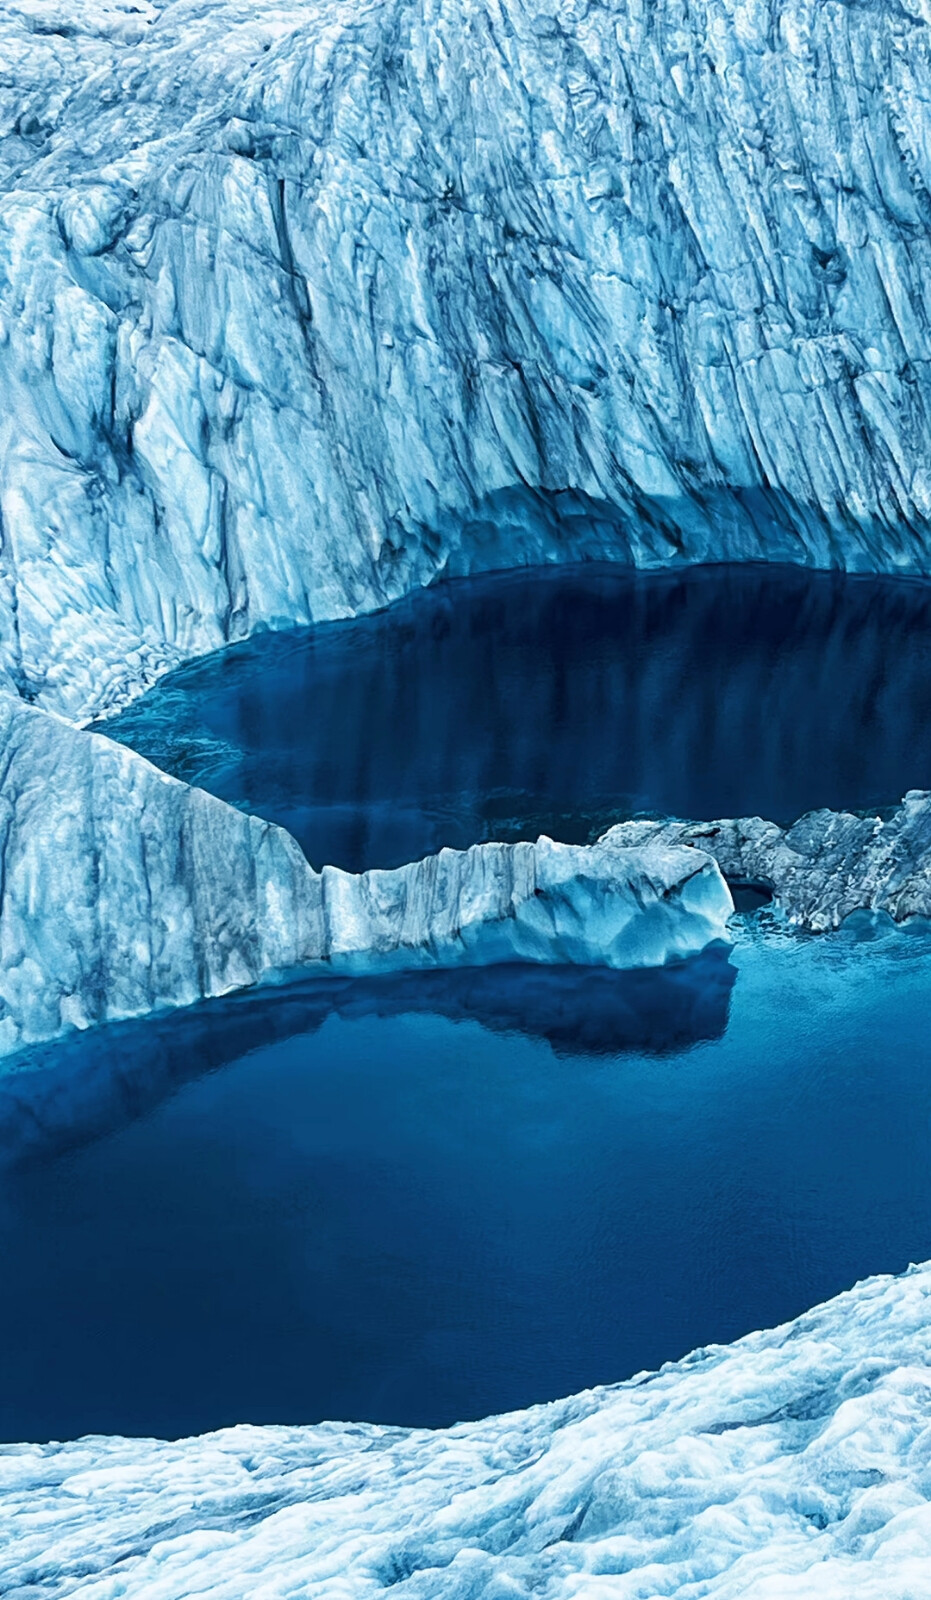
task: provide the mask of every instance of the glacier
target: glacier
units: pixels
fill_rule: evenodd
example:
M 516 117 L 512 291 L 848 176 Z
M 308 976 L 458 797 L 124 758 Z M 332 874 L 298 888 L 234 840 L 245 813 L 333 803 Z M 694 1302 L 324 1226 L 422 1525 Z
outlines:
M 917 1600 L 926 1593 L 931 1532 L 931 1265 L 894 1277 L 873 1278 L 779 1329 L 752 1334 L 729 1347 L 711 1346 L 656 1372 L 531 1409 L 435 1432 L 335 1423 L 303 1428 L 242 1426 L 178 1442 L 91 1437 L 64 1444 L 0 1446 L 0 1587 L 39 1600 L 204 1596 L 206 1600 L 273 1600 L 294 1595 L 364 1599 L 390 1592 L 417 1600 L 648 1600 L 676 1596 L 699 1600 Z
M 525 564 L 601 559 L 639 566 L 762 560 L 925 577 L 930 574 L 931 4 L 921 0 L 7 0 L 0 27 L 0 1051 L 313 968 L 350 972 L 509 959 L 658 965 L 727 938 L 728 879 L 767 882 L 790 923 L 825 930 L 860 908 L 902 919 L 931 914 L 931 797 L 913 792 L 891 818 L 815 812 L 786 830 L 762 819 L 625 823 L 592 846 L 488 845 L 362 876 L 312 869 L 287 833 L 166 776 L 127 750 L 75 728 L 122 706 L 174 665 L 259 629 L 361 614 L 441 577 Z M 238 1595 L 582 1596 L 916 1600 L 927 1588 L 931 1265 L 866 1283 L 792 1323 L 603 1390 L 435 1434 L 335 1423 L 307 1429 L 243 1427 L 181 1443 L 110 1439 L 0 1447 L 0 1587 L 37 1596 Z
M 263 627 L 347 615 L 380 606 L 442 573 L 597 556 L 641 565 L 759 559 L 920 574 L 931 569 L 928 399 L 931 39 L 927 0 L 560 0 L 218 0 L 8 0 L 0 21 L 0 671 L 8 688 L 79 721 L 116 707 L 176 662 Z
M 60 718 L 0 692 L 0 857 L 0 1052 L 103 1020 L 144 1014 L 160 1006 L 188 1004 L 300 968 L 352 973 L 521 960 L 635 968 L 685 958 L 726 937 L 733 901 L 714 859 L 685 845 L 627 849 L 608 841 L 584 848 L 541 839 L 534 844 L 483 844 L 464 852 L 447 851 L 401 868 L 354 875 L 331 867 L 315 873 L 288 833 L 174 779 L 106 737 L 75 729 Z

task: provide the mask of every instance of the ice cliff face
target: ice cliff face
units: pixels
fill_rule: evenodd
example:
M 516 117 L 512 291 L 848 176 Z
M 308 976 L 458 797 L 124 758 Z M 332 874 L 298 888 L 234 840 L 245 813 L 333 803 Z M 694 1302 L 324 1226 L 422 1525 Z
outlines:
M 10 0 L 0 16 L 0 632 L 4 678 L 17 692 L 76 718 L 107 708 L 171 663 L 265 624 L 342 615 L 379 605 L 439 572 L 595 554 L 641 563 L 752 557 L 915 572 L 931 567 L 929 381 L 931 32 L 925 0 L 847 4 L 832 0 L 366 0 L 220 0 Z
M 931 1521 L 929 1397 L 931 1267 L 871 1280 L 784 1327 L 705 1351 L 619 1386 L 435 1434 L 335 1424 L 303 1429 L 241 1427 L 181 1443 L 92 1438 L 65 1445 L 1 1447 L 0 1452 L 0 1575 L 5 1590 L 47 1600 L 203 1596 L 206 1600 L 348 1595 L 361 1600 L 391 1592 L 416 1600 L 578 1600 L 617 1600 L 676 1595 L 704 1600 L 914 1600 L 926 1593 Z
M 0 692 L 0 1051 L 77 1026 L 221 994 L 298 966 L 351 972 L 520 960 L 640 967 L 695 953 L 725 934 L 732 898 L 712 857 L 681 846 L 622 850 L 610 842 L 580 849 L 552 843 L 477 846 L 468 852 L 447 852 L 403 868 L 354 876 L 331 868 L 315 874 L 290 835 L 163 774 L 126 749 Z
M 729 881 L 760 883 L 772 889 L 776 904 L 794 925 L 816 932 L 837 928 L 849 914 L 860 910 L 885 912 L 896 921 L 931 917 L 931 793 L 912 791 L 893 814 L 885 819 L 823 810 L 807 814 L 787 830 L 758 817 L 707 823 L 671 822 L 632 822 L 615 826 L 604 839 L 627 847 L 692 845 L 714 856 Z
M 0 697 L 0 830 L 3 870 L 0 885 L 0 1048 L 52 1036 L 70 1026 L 146 1011 L 162 1003 L 183 1004 L 254 981 L 261 972 L 288 965 L 313 944 L 318 900 L 310 893 L 312 875 L 298 846 L 282 831 L 234 811 L 212 797 L 170 779 L 131 753 L 2 693 Z
M 715 941 L 725 941 L 733 901 L 716 863 L 708 854 L 682 846 L 619 847 L 611 840 L 584 847 L 564 845 L 542 837 L 534 843 L 485 843 L 461 852 L 448 849 L 401 868 L 352 874 L 327 866 L 320 876 L 320 944 L 315 956 L 336 971 L 351 972 L 518 961 L 598 965 L 621 969 L 658 966 L 696 954 Z

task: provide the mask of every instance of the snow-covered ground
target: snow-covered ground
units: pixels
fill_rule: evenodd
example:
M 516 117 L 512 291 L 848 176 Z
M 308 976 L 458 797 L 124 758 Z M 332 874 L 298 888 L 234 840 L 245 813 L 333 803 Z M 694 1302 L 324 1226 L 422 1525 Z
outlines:
M 119 702 L 170 663 L 266 624 L 339 616 L 380 605 L 437 574 L 597 554 L 640 563 L 756 557 L 912 573 L 930 568 L 931 31 L 924 0 L 605 0 L 8 0 L 0 15 L 0 667 L 13 687 L 77 719 Z
M 63 1445 L 0 1447 L 0 1589 L 37 1600 L 79 1595 L 85 1600 L 312 1600 L 368 1600 L 387 1591 L 407 1600 L 849 1600 L 926 1600 L 931 1560 L 931 1265 L 894 1279 L 875 1278 L 778 1330 L 703 1351 L 659 1372 L 523 1412 L 432 1433 L 333 1423 L 304 1429 L 243 1427 L 177 1443 L 95 1437 Z

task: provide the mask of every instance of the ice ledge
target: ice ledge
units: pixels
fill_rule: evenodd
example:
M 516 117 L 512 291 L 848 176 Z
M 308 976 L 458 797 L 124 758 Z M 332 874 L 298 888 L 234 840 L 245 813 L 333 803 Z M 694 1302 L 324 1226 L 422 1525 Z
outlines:
M 633 822 L 619 825 L 589 848 L 552 843 L 490 844 L 440 854 L 395 870 L 352 875 L 329 867 L 316 874 L 287 833 L 161 773 L 133 752 L 0 692 L 0 1053 L 99 1021 L 142 1015 L 165 1006 L 185 1005 L 302 968 L 357 973 L 520 960 L 633 968 L 682 959 L 725 937 L 732 902 L 725 880 L 767 882 L 790 920 L 808 930 L 830 929 L 856 910 L 884 911 L 897 920 L 931 916 L 931 796 L 913 791 L 889 819 L 816 811 L 787 830 L 757 818 L 709 823 Z
M 316 874 L 287 833 L 163 774 L 134 753 L 0 692 L 0 1051 L 50 1038 L 71 1028 L 218 995 L 300 967 L 355 972 L 521 960 L 631 967 L 652 966 L 696 953 L 725 935 L 733 901 L 713 858 L 681 846 L 620 847 L 609 841 L 585 848 L 552 843 L 479 845 L 466 852 L 447 851 L 402 868 L 354 876 L 330 867 Z
M 240 1427 L 176 1443 L 96 1437 L 62 1445 L 19 1445 L 0 1449 L 0 1589 L 52 1599 L 80 1592 L 84 1600 L 202 1597 L 375 1597 L 390 1589 L 419 1600 L 517 1600 L 537 1594 L 552 1600 L 615 1600 L 684 1595 L 699 1600 L 909 1600 L 926 1593 L 931 1534 L 928 1415 L 931 1398 L 931 1263 L 896 1278 L 874 1278 L 777 1330 L 754 1334 L 729 1347 L 713 1347 L 621 1385 L 438 1433 L 337 1424 L 303 1428 Z

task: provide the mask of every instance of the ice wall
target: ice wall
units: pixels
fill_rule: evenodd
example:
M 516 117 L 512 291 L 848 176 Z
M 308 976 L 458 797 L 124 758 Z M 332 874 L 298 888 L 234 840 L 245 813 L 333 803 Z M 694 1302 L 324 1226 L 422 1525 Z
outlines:
M 884 911 L 897 920 L 931 916 L 931 796 L 915 792 L 887 819 L 816 811 L 787 830 L 757 818 L 712 823 L 634 822 L 619 825 L 587 848 L 556 843 L 483 844 L 466 851 L 448 850 L 402 867 L 354 875 L 329 866 L 316 874 L 288 833 L 162 773 L 130 750 L 0 692 L 0 1052 L 105 1019 L 142 1015 L 160 1006 L 186 1004 L 300 969 L 350 973 L 526 961 L 634 969 L 684 959 L 726 937 L 732 902 L 725 880 L 766 882 L 792 923 L 814 930 L 833 928 L 854 910 Z
M 287 833 L 159 772 L 135 753 L 0 692 L 0 1052 L 80 1026 L 224 993 L 299 967 L 351 973 L 522 960 L 636 968 L 688 956 L 725 937 L 732 899 L 712 857 L 684 846 L 621 850 L 611 843 L 580 848 L 551 843 L 479 845 L 466 852 L 448 851 L 398 869 L 354 876 L 329 867 L 317 875 Z
M 600 554 L 639 564 L 757 557 L 913 573 L 931 566 L 929 381 L 931 32 L 924 0 L 559 0 L 152 0 L 9 0 L 0 13 L 0 662 L 10 687 L 76 718 L 107 708 L 175 661 L 267 624 L 343 615 L 379 605 L 442 572 Z

